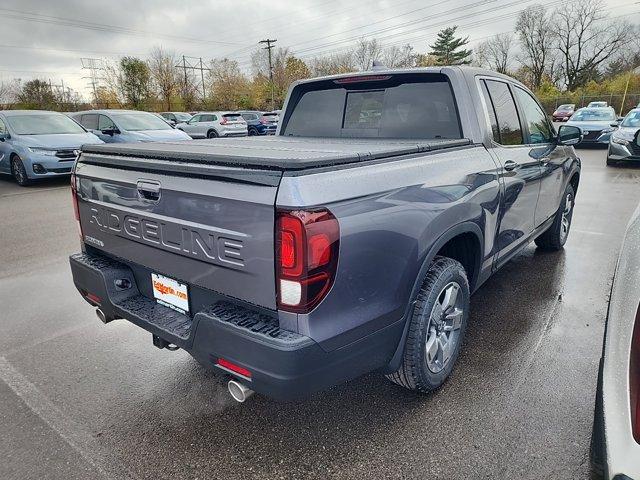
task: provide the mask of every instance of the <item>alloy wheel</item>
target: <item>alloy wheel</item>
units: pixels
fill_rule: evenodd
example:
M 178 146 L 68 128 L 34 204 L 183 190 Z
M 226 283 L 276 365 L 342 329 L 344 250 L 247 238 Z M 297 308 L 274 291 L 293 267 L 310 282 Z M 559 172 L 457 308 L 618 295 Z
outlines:
M 441 291 L 431 311 L 429 329 L 427 335 L 425 349 L 426 353 L 425 358 L 429 370 L 434 373 L 438 373 L 444 369 L 455 350 L 458 343 L 462 321 L 464 316 L 463 297 L 460 293 L 462 287 L 456 282 L 449 282 Z

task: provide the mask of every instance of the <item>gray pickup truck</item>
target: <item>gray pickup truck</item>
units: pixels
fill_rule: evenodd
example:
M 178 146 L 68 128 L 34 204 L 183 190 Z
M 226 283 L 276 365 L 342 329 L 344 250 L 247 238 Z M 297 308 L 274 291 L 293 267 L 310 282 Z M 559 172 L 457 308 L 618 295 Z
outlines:
M 254 391 L 279 399 L 295 398 L 377 370 L 405 388 L 428 393 L 444 383 L 458 357 L 469 314 L 470 296 L 487 278 L 534 239 L 541 249 L 561 249 L 567 238 L 580 177 L 580 162 L 571 146 L 582 139 L 576 127 L 562 126 L 558 133 L 529 89 L 512 79 L 489 71 L 460 67 L 403 70 L 382 70 L 299 81 L 291 86 L 275 137 L 179 142 L 85 146 L 76 164 L 71 184 L 83 251 L 70 259 L 75 286 L 104 323 L 121 317 L 152 333 L 153 344 L 161 348 L 183 348 L 204 365 L 231 376 L 229 391 L 241 402 Z

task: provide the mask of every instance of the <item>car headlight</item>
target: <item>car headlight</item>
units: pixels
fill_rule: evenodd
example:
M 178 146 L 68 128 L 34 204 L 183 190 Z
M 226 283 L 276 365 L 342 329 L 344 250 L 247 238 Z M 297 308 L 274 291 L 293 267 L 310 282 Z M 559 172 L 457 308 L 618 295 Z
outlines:
M 41 155 L 51 156 L 55 156 L 56 152 L 56 150 L 52 150 L 44 148 L 34 147 L 28 147 L 28 151 Z
M 611 137 L 611 141 L 614 143 L 626 146 L 627 144 L 628 146 L 630 142 L 624 138 L 620 137 L 614 135 L 614 136 Z

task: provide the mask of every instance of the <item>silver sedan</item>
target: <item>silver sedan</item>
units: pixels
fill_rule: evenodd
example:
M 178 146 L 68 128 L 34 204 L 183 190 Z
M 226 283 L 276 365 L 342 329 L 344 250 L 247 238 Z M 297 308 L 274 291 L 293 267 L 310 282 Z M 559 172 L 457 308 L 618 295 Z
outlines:
M 617 130 L 611 136 L 608 149 L 607 160 L 607 165 L 615 165 L 622 161 L 631 160 L 640 160 L 640 144 L 638 144 L 638 136 L 637 134 L 640 129 L 640 107 L 630 111 L 624 119 Z
M 599 372 L 591 451 L 591 460 L 594 477 L 619 480 L 628 479 L 640 479 L 640 247 L 640 206 L 633 216 L 624 239 L 616 270 L 610 301 L 608 317 L 606 324 L 604 346 Z

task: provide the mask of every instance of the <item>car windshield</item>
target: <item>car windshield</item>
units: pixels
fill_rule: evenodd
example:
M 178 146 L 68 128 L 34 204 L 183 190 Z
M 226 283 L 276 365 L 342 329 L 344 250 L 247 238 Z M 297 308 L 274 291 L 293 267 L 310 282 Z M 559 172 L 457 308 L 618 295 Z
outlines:
M 185 122 L 189 120 L 189 119 L 193 116 L 187 113 L 181 113 L 179 112 L 174 114 L 177 120 L 181 122 Z
M 558 108 L 558 110 L 570 110 L 574 108 L 574 105 L 568 104 L 564 105 L 560 105 Z
M 8 123 L 17 135 L 36 135 L 59 134 L 74 134 L 85 133 L 84 129 L 74 121 L 65 115 L 59 114 L 30 114 L 26 115 L 11 115 L 6 117 Z
M 616 120 L 615 113 L 608 109 L 599 108 L 597 109 L 590 109 L 580 110 L 574 114 L 574 116 L 570 119 L 573 121 L 612 121 Z
M 122 113 L 114 114 L 111 116 L 121 129 L 129 131 L 160 130 L 167 130 L 172 128 L 167 123 L 155 115 L 143 112 L 138 113 Z
M 626 127 L 640 127 L 640 110 L 638 111 L 630 112 L 625 118 L 622 123 L 621 126 Z

